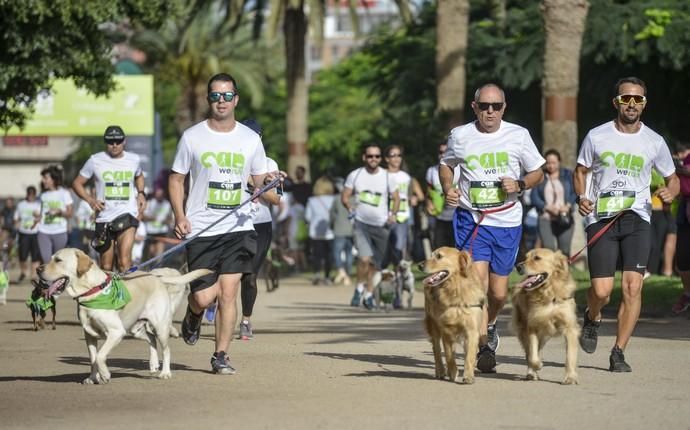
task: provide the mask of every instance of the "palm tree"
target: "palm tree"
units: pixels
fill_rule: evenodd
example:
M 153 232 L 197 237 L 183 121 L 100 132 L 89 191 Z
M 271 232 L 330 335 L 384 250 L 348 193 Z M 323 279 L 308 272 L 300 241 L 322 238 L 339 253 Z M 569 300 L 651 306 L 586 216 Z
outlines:
M 436 23 L 436 74 L 437 110 L 444 120 L 448 129 L 458 125 L 463 121 L 463 116 L 465 96 L 466 78 L 465 61 L 466 57 L 469 21 L 469 0 L 437 0 Z
M 574 166 L 576 160 L 577 138 L 577 97 L 579 85 L 579 71 L 582 41 L 589 4 L 587 0 L 542 0 L 541 8 L 544 21 L 546 42 L 544 56 L 544 73 L 542 81 L 543 120 L 543 149 L 555 148 L 560 152 L 563 166 Z

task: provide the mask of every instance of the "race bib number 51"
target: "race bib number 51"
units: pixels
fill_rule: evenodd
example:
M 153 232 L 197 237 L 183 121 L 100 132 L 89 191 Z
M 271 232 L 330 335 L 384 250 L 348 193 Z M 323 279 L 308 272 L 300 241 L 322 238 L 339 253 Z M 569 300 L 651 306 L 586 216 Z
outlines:
M 470 183 L 469 196 L 472 207 L 480 209 L 496 207 L 503 205 L 506 199 L 506 194 L 501 187 L 501 181 L 471 181 Z
M 635 191 L 621 190 L 614 190 L 600 193 L 597 203 L 597 215 L 602 218 L 612 217 L 623 210 L 630 209 L 633 205 L 635 201 Z
M 207 208 L 216 209 L 230 209 L 237 206 L 241 203 L 241 183 L 239 182 L 234 183 L 228 182 L 209 182 L 208 193 Z

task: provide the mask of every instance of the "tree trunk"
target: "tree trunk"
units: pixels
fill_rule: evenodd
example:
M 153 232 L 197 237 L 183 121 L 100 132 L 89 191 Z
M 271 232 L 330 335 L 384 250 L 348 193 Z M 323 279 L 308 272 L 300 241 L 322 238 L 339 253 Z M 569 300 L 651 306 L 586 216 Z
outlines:
M 285 12 L 284 29 L 286 55 L 287 109 L 286 119 L 288 152 L 288 173 L 293 174 L 297 166 L 304 166 L 307 172 L 307 180 L 310 176 L 309 159 L 307 147 L 308 133 L 308 86 L 306 78 L 305 53 L 305 45 L 307 29 L 307 21 L 304 12 L 303 0 L 297 8 L 288 7 Z
M 465 68 L 469 20 L 469 0 L 438 0 L 436 18 L 436 73 L 437 111 L 449 129 L 461 124 L 463 120 L 463 116 L 466 85 L 466 72 Z
M 579 71 L 582 41 L 589 4 L 587 0 L 543 0 L 541 6 L 544 21 L 546 42 L 544 57 L 544 74 L 542 82 L 543 124 L 543 149 L 557 149 L 561 155 L 561 162 L 564 167 L 574 168 L 576 160 L 577 142 L 577 97 L 579 85 Z

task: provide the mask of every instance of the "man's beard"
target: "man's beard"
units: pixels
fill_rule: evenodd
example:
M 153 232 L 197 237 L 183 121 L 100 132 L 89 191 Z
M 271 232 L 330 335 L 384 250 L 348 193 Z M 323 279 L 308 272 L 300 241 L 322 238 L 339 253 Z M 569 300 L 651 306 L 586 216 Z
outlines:
M 621 123 L 628 125 L 636 123 L 640 118 L 640 113 L 636 111 L 634 113 L 634 117 L 630 117 L 625 114 L 625 112 L 624 112 L 619 115 L 619 119 Z

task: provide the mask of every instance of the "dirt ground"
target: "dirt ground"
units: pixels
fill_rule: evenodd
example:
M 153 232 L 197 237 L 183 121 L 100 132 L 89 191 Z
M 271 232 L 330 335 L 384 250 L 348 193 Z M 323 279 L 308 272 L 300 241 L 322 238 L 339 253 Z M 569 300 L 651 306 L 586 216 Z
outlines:
M 305 278 L 290 278 L 274 293 L 266 293 L 262 283 L 254 316 L 255 340 L 231 342 L 231 361 L 238 371 L 234 376 L 211 375 L 209 361 L 213 348 L 211 327 L 205 325 L 200 343 L 190 348 L 179 338 L 172 342 L 173 378 L 164 382 L 149 377 L 146 343 L 128 338 L 113 351 L 108 362 L 113 375 L 109 385 L 87 386 L 79 384 L 89 373 L 88 357 L 74 302 L 65 295 L 58 300 L 58 329 L 32 332 L 30 314 L 24 303 L 29 293 L 29 284 L 10 286 L 7 305 L 0 308 L 0 427 L 6 429 L 68 429 L 83 428 L 116 429 L 207 429 L 222 425 L 232 429 L 427 429 L 487 428 L 492 429 L 690 428 L 688 409 L 690 380 L 690 322 L 686 316 L 673 319 L 642 319 L 625 356 L 634 369 L 629 375 L 608 373 L 608 354 L 614 339 L 615 321 L 604 320 L 598 350 L 593 355 L 579 353 L 580 386 L 562 386 L 564 342 L 556 338 L 546 345 L 541 382 L 522 381 L 526 366 L 521 349 L 507 327 L 510 310 L 506 308 L 499 321 L 500 342 L 498 374 L 478 376 L 474 385 L 468 386 L 435 380 L 430 345 L 422 329 L 423 295 L 416 293 L 413 310 L 374 312 L 348 307 L 351 288 L 312 286 Z

